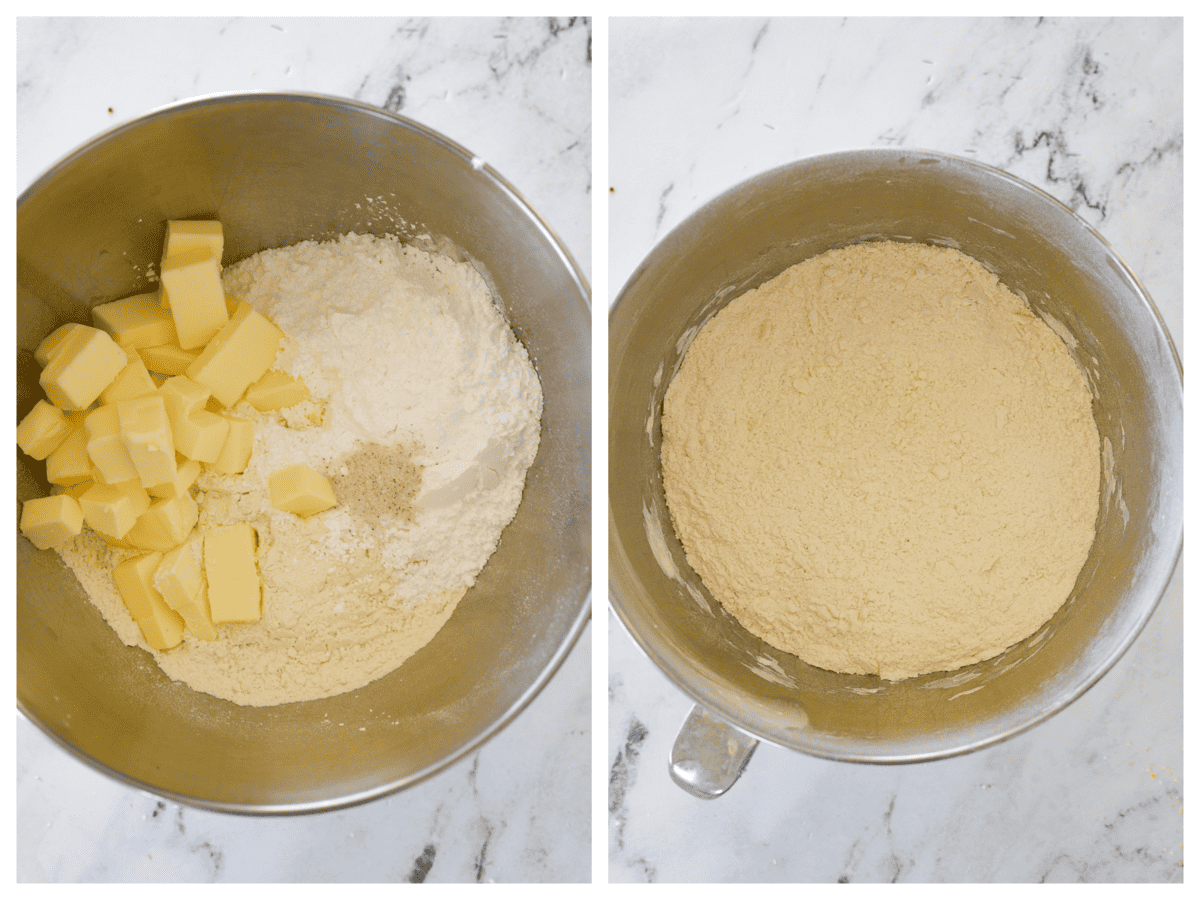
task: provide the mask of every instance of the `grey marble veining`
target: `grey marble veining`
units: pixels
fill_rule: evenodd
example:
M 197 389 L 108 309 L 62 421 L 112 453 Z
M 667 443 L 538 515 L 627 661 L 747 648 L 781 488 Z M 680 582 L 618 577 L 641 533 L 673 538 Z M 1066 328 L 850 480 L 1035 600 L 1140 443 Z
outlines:
M 105 130 L 171 102 L 225 91 L 307 91 L 349 97 L 397 112 L 442 133 L 488 163 L 518 190 L 561 239 L 586 277 L 591 272 L 591 21 L 583 18 L 182 18 L 19 19 L 16 30 L 16 153 L 18 193 L 66 153 Z M 263 819 L 232 816 L 180 806 L 120 785 L 71 757 L 19 715 L 16 730 L 16 874 L 18 881 L 103 882 L 580 882 L 591 878 L 591 632 L 589 626 L 545 690 L 498 736 L 448 769 L 397 795 L 345 810 L 308 816 Z
M 1060 200 L 1100 232 L 1142 279 L 1179 349 L 1183 346 L 1182 23 L 1179 19 L 805 19 L 720 19 L 613 19 L 610 23 L 609 303 L 650 249 L 704 202 L 760 172 L 805 156 L 871 146 L 929 149 L 969 157 L 1009 171 Z M 613 615 L 609 620 L 609 878 L 614 882 L 1179 882 L 1183 880 L 1182 571 L 1177 571 L 1149 625 L 1117 665 L 1079 701 L 1023 735 L 967 756 L 919 765 L 880 767 L 823 761 L 760 744 L 739 782 L 720 800 L 700 801 L 674 785 L 667 770 L 667 754 L 692 703 L 640 653 Z

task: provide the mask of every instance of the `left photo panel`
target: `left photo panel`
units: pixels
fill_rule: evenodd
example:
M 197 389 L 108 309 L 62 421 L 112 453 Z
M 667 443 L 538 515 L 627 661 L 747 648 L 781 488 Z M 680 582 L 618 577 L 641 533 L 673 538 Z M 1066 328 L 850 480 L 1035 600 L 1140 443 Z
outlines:
M 591 22 L 588 18 L 249 19 L 23 18 L 16 20 L 16 470 L 17 880 L 21 882 L 589 882 L 591 873 L 591 185 Z

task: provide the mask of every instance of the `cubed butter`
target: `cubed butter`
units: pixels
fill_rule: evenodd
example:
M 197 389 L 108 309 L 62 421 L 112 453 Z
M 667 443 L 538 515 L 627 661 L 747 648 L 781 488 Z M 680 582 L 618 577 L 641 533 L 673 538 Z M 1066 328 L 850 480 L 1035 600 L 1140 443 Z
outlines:
M 305 517 L 330 509 L 337 503 L 331 482 L 323 475 L 315 471 L 305 464 L 299 463 L 271 474 L 268 479 L 271 502 L 278 509 Z
M 87 452 L 99 475 L 99 480 L 107 484 L 118 484 L 139 478 L 137 470 L 122 439 L 119 413 L 117 404 L 106 404 L 95 409 L 85 418 L 83 426 L 87 443 Z
M 98 474 L 87 451 L 87 442 L 84 427 L 74 427 L 67 437 L 46 459 L 46 469 L 47 479 L 51 484 L 64 485 L 74 485 L 94 479 Z
M 233 406 L 241 397 L 249 386 L 261 379 L 276 359 L 283 333 L 272 323 L 248 304 L 241 303 L 226 325 L 211 339 L 187 371 L 188 377 L 208 388 L 213 396 L 227 408 Z
M 311 398 L 306 386 L 302 380 L 280 370 L 270 370 L 246 390 L 245 398 L 257 411 L 264 412 L 287 408 Z
M 142 486 L 147 487 L 172 481 L 176 474 L 175 452 L 173 434 L 162 397 L 156 392 L 150 396 L 120 401 L 117 405 L 119 416 L 122 440 L 133 462 Z
M 150 496 L 137 480 L 118 484 L 94 484 L 79 500 L 85 521 L 95 531 L 119 540 L 124 539 L 140 516 L 150 507 Z
M 201 466 L 199 461 L 183 458 L 177 447 L 176 470 L 176 477 L 172 481 L 149 487 L 148 491 L 153 498 L 170 499 L 180 497 L 188 493 L 200 474 Z
M 119 592 L 134 621 L 138 624 L 147 643 L 156 650 L 164 651 L 175 647 L 182 641 L 184 622 L 181 616 L 170 608 L 153 584 L 154 575 L 162 558 L 162 553 L 153 552 L 123 561 L 114 568 L 113 575 Z
M 52 404 L 64 410 L 82 410 L 92 404 L 128 363 L 127 352 L 119 347 L 105 331 L 84 326 L 69 335 L 63 344 L 55 353 L 41 373 L 40 383 Z
M 91 487 L 94 482 L 90 480 L 86 480 L 76 484 L 70 485 L 52 485 L 52 490 L 57 494 L 65 494 L 70 496 L 77 500 Z
M 44 400 L 39 400 L 17 426 L 17 442 L 22 451 L 36 460 L 44 460 L 65 440 L 72 430 L 71 424 L 66 418 L 61 410 Z
M 229 320 L 225 302 L 225 293 L 221 282 L 219 260 L 214 257 L 211 248 L 200 247 L 164 258 L 160 276 L 164 300 L 169 307 L 175 325 L 179 347 L 185 350 L 200 349 L 211 340 Z
M 153 583 L 153 579 L 163 555 L 159 552 L 152 552 L 127 559 L 116 565 L 113 570 L 113 577 L 119 592 L 133 620 L 148 618 L 152 615 L 153 600 L 163 601 Z
M 115 403 L 119 401 L 147 396 L 158 390 L 138 352 L 129 353 L 129 362 L 118 374 L 112 383 L 101 392 L 100 398 L 103 403 Z
M 81 532 L 84 520 L 81 506 L 76 499 L 66 494 L 60 494 L 47 497 L 30 499 L 23 504 L 19 528 L 38 549 L 43 550 L 65 544 Z
M 244 623 L 258 621 L 262 613 L 262 591 L 256 563 L 256 533 L 248 522 L 209 528 L 204 537 L 204 565 L 212 621 L 217 624 L 228 623 Z
M 204 640 L 216 640 L 217 633 L 211 618 L 200 560 L 201 550 L 195 541 L 190 541 L 165 554 L 154 576 L 154 585 L 168 605 L 183 618 L 186 626 L 195 636 Z
M 189 459 L 208 464 L 216 463 L 226 443 L 230 426 L 229 420 L 224 416 L 204 410 L 200 410 L 182 422 L 176 436 L 176 447 Z
M 143 361 L 149 372 L 170 376 L 183 375 L 199 354 L 198 350 L 194 351 L 184 350 L 173 344 L 142 348 L 136 351 Z
M 123 537 L 126 542 L 139 549 L 163 551 L 171 550 L 185 541 L 198 520 L 198 504 L 189 494 L 185 493 L 177 497 L 158 499 L 152 502 Z
M 89 327 L 80 323 L 70 322 L 59 327 L 40 342 L 34 353 L 36 360 L 40 366 L 45 367 L 70 338 L 73 334 Z
M 219 264 L 223 254 L 223 229 L 220 221 L 210 220 L 169 220 L 166 225 L 166 231 L 164 239 L 162 259 L 166 259 L 199 249 L 204 249 L 210 251 Z
M 169 650 L 177 646 L 182 642 L 184 622 L 181 616 L 167 606 L 163 600 L 156 598 L 152 603 L 152 611 L 149 617 L 136 620 L 147 643 L 156 650 L 163 651 Z
M 92 315 L 95 326 L 109 333 L 117 344 L 128 350 L 132 350 L 168 344 L 177 344 L 178 340 L 172 315 L 159 304 L 158 291 L 128 297 L 93 307 Z
M 240 474 L 247 466 L 253 449 L 254 435 L 254 425 L 252 420 L 239 416 L 220 414 L 228 421 L 228 434 L 218 457 L 210 466 L 213 470 L 223 474 Z

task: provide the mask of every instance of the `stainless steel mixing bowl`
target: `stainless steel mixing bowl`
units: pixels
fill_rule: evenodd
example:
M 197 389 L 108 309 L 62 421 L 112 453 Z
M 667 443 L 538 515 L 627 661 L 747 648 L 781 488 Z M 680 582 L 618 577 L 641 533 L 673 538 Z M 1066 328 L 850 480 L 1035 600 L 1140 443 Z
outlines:
M 580 634 L 590 613 L 590 300 L 585 280 L 554 234 L 509 184 L 465 149 L 416 123 L 350 100 L 299 94 L 250 94 L 212 97 L 167 108 L 114 129 L 66 157 L 19 197 L 17 210 L 18 418 L 39 398 L 38 368 L 31 353 L 43 336 L 65 321 L 90 322 L 90 306 L 146 289 L 145 265 L 158 259 L 166 219 L 216 217 L 226 226 L 225 264 L 262 250 L 354 231 L 410 235 L 424 231 L 450 240 L 491 278 L 517 336 L 536 365 L 544 390 L 543 438 L 518 511 L 480 577 L 436 638 L 396 671 L 361 689 L 325 700 L 251 709 L 199 693 L 166 678 L 145 652 L 122 646 L 54 551 L 38 551 L 17 537 L 17 682 L 19 711 L 73 754 L 118 779 L 176 800 L 225 811 L 269 813 L 301 812 L 344 806 L 395 791 L 422 779 L 479 746 L 517 715 L 554 673 Z M 17 453 L 18 501 L 47 493 L 43 466 Z
M 677 742 L 672 762 L 675 779 L 700 796 L 718 795 L 731 784 L 758 739 L 830 759 L 898 763 L 945 757 L 990 745 L 1028 728 L 1069 704 L 1105 673 L 1135 638 L 1152 613 L 1173 572 L 1182 542 L 1182 384 L 1178 358 L 1150 298 L 1107 243 L 1078 217 L 1047 195 L 999 170 L 967 160 L 929 152 L 872 150 L 833 154 L 791 164 L 751 179 L 705 205 L 660 243 L 626 283 L 610 313 L 609 456 L 610 604 L 647 656 L 699 705 Z M 1044 317 L 1054 317 L 1078 344 L 1071 349 L 1095 392 L 1094 411 L 1107 455 L 1097 538 L 1074 590 L 1060 611 L 1036 634 L 995 658 L 949 673 L 932 674 L 896 683 L 820 670 L 763 643 L 723 610 L 689 568 L 665 508 L 659 460 L 661 400 L 696 330 L 727 302 L 794 264 L 831 248 L 880 238 L 950 245 L 982 261 Z

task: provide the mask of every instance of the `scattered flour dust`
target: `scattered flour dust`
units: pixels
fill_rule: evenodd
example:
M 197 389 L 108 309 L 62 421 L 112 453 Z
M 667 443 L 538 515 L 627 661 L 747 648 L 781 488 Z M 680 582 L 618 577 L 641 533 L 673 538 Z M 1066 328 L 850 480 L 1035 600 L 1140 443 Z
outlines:
M 111 567 L 132 552 L 110 548 L 88 530 L 60 552 L 123 642 L 151 651 L 166 674 L 196 689 L 246 705 L 267 705 L 325 697 L 357 688 L 392 671 L 433 638 L 480 572 L 515 513 L 539 442 L 542 395 L 538 377 L 478 273 L 469 265 L 389 238 L 348 234 L 338 240 L 265 251 L 224 270 L 225 289 L 272 319 L 286 335 L 274 367 L 303 378 L 314 400 L 278 413 L 259 413 L 243 401 L 232 411 L 256 421 L 251 463 L 241 476 L 203 472 L 198 483 L 199 531 L 211 525 L 246 520 L 257 529 L 264 616 L 258 624 L 218 626 L 219 640 L 206 643 L 185 632 L 184 644 L 165 653 L 150 650 L 112 583 Z M 302 461 L 332 479 L 339 506 L 305 520 L 273 508 L 266 485 L 269 473 Z
M 661 457 L 667 504 L 690 564 L 711 592 L 746 628 L 774 646 L 821 668 L 897 680 L 928 672 L 949 671 L 996 655 L 1038 630 L 1066 600 L 1090 549 L 1099 504 L 1100 444 L 1086 382 L 1060 338 L 978 262 L 955 250 L 882 241 L 847 247 L 808 260 L 731 302 L 701 329 L 665 396 Z

